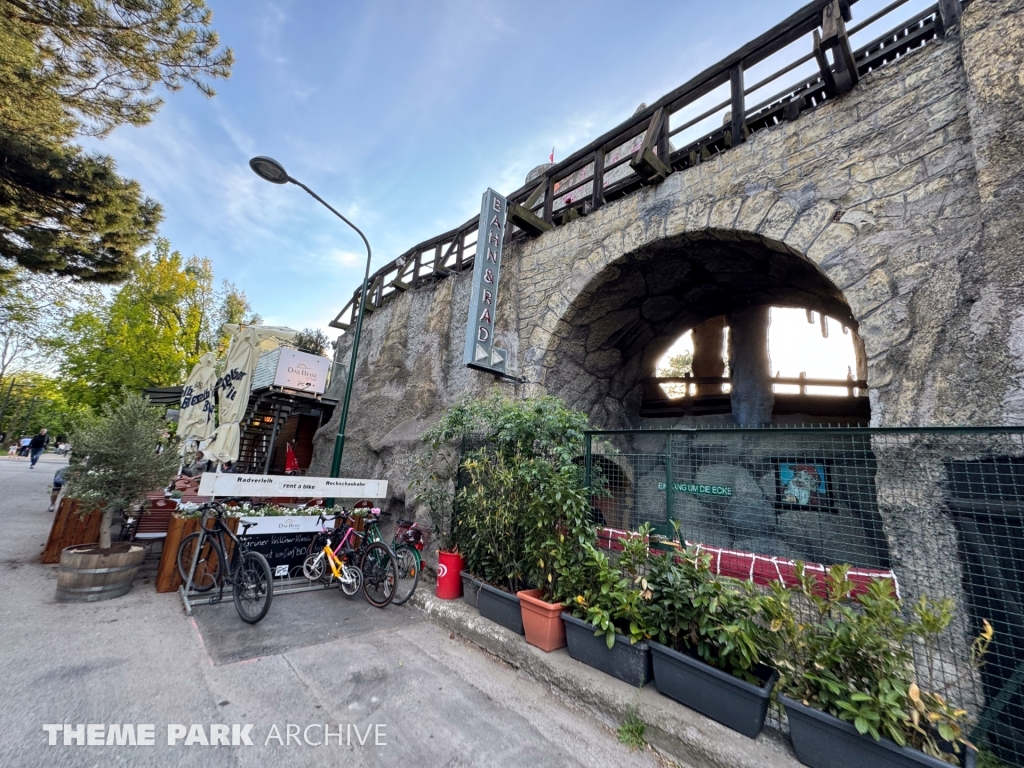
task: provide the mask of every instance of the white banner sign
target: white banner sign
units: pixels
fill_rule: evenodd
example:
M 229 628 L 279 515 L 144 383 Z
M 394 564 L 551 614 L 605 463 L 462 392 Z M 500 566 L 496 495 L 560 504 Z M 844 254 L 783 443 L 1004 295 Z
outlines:
M 256 524 L 248 530 L 250 535 L 264 535 L 288 533 L 302 533 L 315 532 L 321 530 L 317 515 L 306 516 L 302 515 L 297 516 L 241 517 L 241 522 Z
M 387 497 L 388 480 L 380 480 L 262 475 L 206 472 L 202 475 L 198 495 L 224 497 L 274 497 L 383 499 Z
M 320 394 L 324 393 L 330 363 L 328 359 L 297 350 L 281 348 L 280 355 L 274 381 L 275 386 Z

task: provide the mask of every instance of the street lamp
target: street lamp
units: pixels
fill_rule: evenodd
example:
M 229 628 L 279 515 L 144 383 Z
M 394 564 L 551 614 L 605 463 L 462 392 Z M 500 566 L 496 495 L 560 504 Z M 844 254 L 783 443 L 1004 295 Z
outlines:
M 347 380 L 338 432 L 336 438 L 330 476 L 334 478 L 338 477 L 344 448 L 346 426 L 354 380 L 354 374 L 361 333 L 372 256 L 370 244 L 362 231 L 304 184 L 289 176 L 281 164 L 272 158 L 261 156 L 250 159 L 249 165 L 256 174 L 267 181 L 277 184 L 291 183 L 299 186 L 349 226 L 362 238 L 367 250 L 366 270 L 362 284 Z M 327 499 L 327 507 L 334 507 L 334 499 Z

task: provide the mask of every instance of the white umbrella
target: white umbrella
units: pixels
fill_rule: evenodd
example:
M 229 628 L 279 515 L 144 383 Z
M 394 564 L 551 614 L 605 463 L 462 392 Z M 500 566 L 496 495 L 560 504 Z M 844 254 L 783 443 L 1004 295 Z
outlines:
M 192 440 L 206 440 L 215 431 L 215 418 L 214 397 L 217 378 L 215 368 L 216 357 L 214 353 L 208 352 L 201 356 L 184 385 L 181 402 L 179 419 L 178 434 L 185 444 Z
M 260 337 L 259 345 L 262 350 L 270 351 L 279 347 L 282 341 L 292 340 L 299 332 L 289 327 L 281 326 L 258 325 L 249 327 L 253 328 Z M 242 326 L 232 323 L 226 323 L 221 326 L 222 333 L 234 333 Z
M 227 352 L 224 373 L 217 382 L 217 396 L 219 407 L 219 425 L 205 451 L 207 457 L 220 463 L 233 462 L 238 459 L 240 430 L 239 425 L 247 409 L 251 387 L 252 375 L 259 355 L 257 349 L 261 337 L 256 327 L 242 326 L 235 332 Z

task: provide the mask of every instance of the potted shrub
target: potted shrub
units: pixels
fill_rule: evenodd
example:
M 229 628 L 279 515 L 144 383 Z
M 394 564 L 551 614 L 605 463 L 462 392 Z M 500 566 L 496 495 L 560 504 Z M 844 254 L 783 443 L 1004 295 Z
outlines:
M 525 537 L 525 521 L 523 512 L 529 507 L 534 486 L 528 481 L 535 469 L 534 460 L 519 454 L 506 456 L 502 453 L 481 449 L 470 453 L 463 462 L 467 483 L 460 491 L 457 507 L 460 518 L 458 527 L 465 542 L 465 561 L 467 570 L 481 580 L 477 602 L 481 615 L 519 634 L 524 634 L 520 601 L 516 593 L 526 586 Z
M 66 476 L 67 496 L 80 500 L 80 509 L 101 509 L 101 519 L 98 544 L 69 547 L 62 552 L 57 587 L 58 601 L 93 601 L 114 598 L 128 591 L 146 553 L 142 545 L 125 542 L 111 543 L 111 527 L 115 513 L 126 511 L 144 502 L 146 494 L 153 488 L 167 483 L 177 467 L 178 458 L 174 451 L 157 452 L 167 435 L 160 412 L 141 396 L 130 395 L 118 407 L 106 406 L 101 417 L 79 429 L 71 439 L 75 447 Z
M 540 479 L 540 488 L 530 503 L 525 536 L 525 558 L 528 570 L 528 579 L 536 588 L 518 591 L 522 613 L 522 621 L 527 642 L 548 652 L 566 646 L 565 625 L 561 615 L 565 604 L 580 592 L 582 571 L 586 564 L 585 545 L 594 541 L 594 529 L 590 519 L 589 493 L 583 486 L 579 467 L 565 466 L 558 471 L 548 465 Z
M 648 636 L 649 603 L 653 595 L 647 577 L 651 556 L 648 546 L 650 524 L 644 524 L 636 535 L 625 541 L 617 562 L 613 564 L 608 556 L 589 542 L 583 546 L 587 559 L 582 578 L 586 587 L 569 604 L 569 609 L 564 615 L 568 652 L 572 657 L 637 687 L 645 685 L 652 677 L 650 649 L 645 640 Z
M 921 766 L 974 765 L 977 750 L 965 739 L 966 712 L 947 703 L 939 693 L 922 689 L 915 675 L 913 647 L 929 650 L 953 617 L 952 600 L 934 601 L 922 596 L 905 616 L 890 580 L 880 579 L 858 589 L 848 578 L 849 566 L 833 566 L 823 579 L 798 567 L 799 589 L 796 594 L 777 586 L 773 622 L 781 641 L 775 662 L 781 673 L 779 700 L 788 714 L 791 736 L 798 759 L 813 768 L 874 768 L 878 766 Z M 993 633 L 986 621 L 985 631 L 972 648 L 973 659 L 979 664 Z
M 771 598 L 758 592 L 751 583 L 714 575 L 709 568 L 710 557 L 690 549 L 677 556 L 654 559 L 649 580 L 653 593 L 649 611 L 649 625 L 652 636 L 651 647 L 655 685 L 660 692 L 753 739 L 762 730 L 771 695 L 779 673 L 766 664 L 776 644 L 776 636 L 761 618 Z
M 569 409 L 553 397 L 510 399 L 497 392 L 486 398 L 465 398 L 444 413 L 438 425 L 423 435 L 430 448 L 417 464 L 417 497 L 446 518 L 447 530 L 464 561 L 463 583 L 468 586 L 467 600 L 478 600 L 483 614 L 522 634 L 521 613 L 516 592 L 529 585 L 524 548 L 531 499 L 541 490 L 539 480 L 553 470 L 572 465 L 582 452 L 586 415 Z M 453 444 L 461 439 L 461 453 Z

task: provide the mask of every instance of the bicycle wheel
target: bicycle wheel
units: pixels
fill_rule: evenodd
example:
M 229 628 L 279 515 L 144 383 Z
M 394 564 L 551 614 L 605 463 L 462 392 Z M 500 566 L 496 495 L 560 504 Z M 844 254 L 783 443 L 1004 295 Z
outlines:
M 219 548 L 208 534 L 204 540 L 196 565 L 191 588 L 198 592 L 207 592 L 220 582 L 223 577 L 223 565 Z M 177 565 L 182 581 L 187 584 L 196 546 L 199 540 L 200 532 L 195 532 L 185 537 L 180 543 L 177 556 Z
M 411 597 L 417 587 L 420 575 L 420 570 L 416 551 L 411 545 L 399 545 L 394 551 L 397 567 L 397 578 L 393 603 L 397 605 L 402 605 Z
M 363 586 L 363 578 L 361 570 L 354 566 L 346 566 L 345 573 L 340 581 L 340 591 L 348 597 L 354 596 Z
M 382 608 L 391 603 L 395 596 L 395 587 L 398 575 L 395 555 L 387 545 L 381 542 L 374 542 L 367 547 L 363 554 L 360 566 L 363 577 L 363 592 L 368 602 L 375 607 Z
M 269 564 L 264 556 L 257 552 L 250 551 L 242 553 L 238 571 L 235 577 L 232 591 L 236 609 L 243 621 L 253 625 L 262 620 L 269 611 L 273 596 L 272 574 Z
M 319 531 L 310 542 L 307 549 L 307 556 L 314 555 L 322 551 L 324 546 L 329 540 L 327 534 Z
M 322 551 L 309 555 L 304 562 L 302 567 L 304 576 L 311 581 L 317 581 L 324 577 L 326 569 L 326 557 Z

